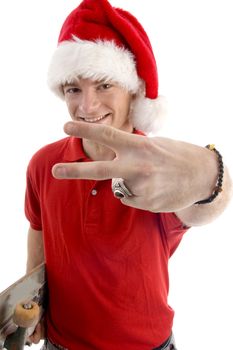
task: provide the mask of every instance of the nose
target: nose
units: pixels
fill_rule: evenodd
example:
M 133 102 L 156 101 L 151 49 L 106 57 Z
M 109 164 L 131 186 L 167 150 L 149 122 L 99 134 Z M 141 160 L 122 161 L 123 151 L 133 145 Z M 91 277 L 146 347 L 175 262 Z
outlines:
M 82 90 L 79 102 L 79 108 L 81 116 L 95 115 L 98 110 L 100 106 L 100 101 L 96 91 L 90 88 L 86 89 L 84 89 Z

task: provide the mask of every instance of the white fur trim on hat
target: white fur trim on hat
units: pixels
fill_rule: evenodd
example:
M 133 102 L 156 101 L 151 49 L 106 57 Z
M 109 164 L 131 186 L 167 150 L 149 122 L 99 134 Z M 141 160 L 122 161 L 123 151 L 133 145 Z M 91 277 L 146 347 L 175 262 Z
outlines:
M 51 89 L 62 98 L 64 97 L 61 88 L 65 83 L 70 83 L 77 77 L 88 78 L 96 80 L 108 79 L 119 83 L 120 85 L 133 93 L 137 92 L 140 82 L 137 73 L 133 54 L 128 50 L 119 47 L 112 41 L 106 41 L 98 40 L 94 42 L 90 41 L 81 40 L 76 37 L 75 36 L 73 41 L 65 41 L 60 44 L 56 50 L 52 58 L 48 73 L 48 84 Z

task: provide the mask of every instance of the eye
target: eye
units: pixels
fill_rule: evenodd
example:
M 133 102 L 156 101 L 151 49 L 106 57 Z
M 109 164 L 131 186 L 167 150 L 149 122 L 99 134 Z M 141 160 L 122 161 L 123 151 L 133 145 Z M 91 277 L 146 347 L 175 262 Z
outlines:
M 77 87 L 64 87 L 64 94 L 76 94 L 80 92 L 81 90 Z
M 101 86 L 100 84 L 98 88 L 101 90 L 106 90 L 110 89 L 113 85 L 109 83 L 102 83 Z

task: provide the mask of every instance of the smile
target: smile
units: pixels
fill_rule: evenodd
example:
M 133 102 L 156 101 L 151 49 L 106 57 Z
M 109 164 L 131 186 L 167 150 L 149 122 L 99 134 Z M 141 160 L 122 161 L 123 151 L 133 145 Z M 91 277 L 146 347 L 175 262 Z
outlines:
M 90 118 L 80 117 L 81 119 L 87 122 L 92 123 L 97 122 L 105 118 L 111 114 L 109 113 L 107 113 L 107 114 L 99 116 L 94 118 Z

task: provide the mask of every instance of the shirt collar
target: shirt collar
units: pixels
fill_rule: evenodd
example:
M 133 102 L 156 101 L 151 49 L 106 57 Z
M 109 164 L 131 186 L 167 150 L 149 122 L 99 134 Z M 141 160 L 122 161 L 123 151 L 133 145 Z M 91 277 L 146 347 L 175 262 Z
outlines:
M 64 154 L 64 160 L 67 161 L 71 161 L 69 162 L 76 161 L 87 160 L 88 158 L 83 149 L 82 140 L 82 139 L 76 137 L 72 137 L 72 136 L 67 138 L 67 143 L 66 148 Z

